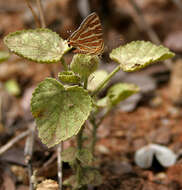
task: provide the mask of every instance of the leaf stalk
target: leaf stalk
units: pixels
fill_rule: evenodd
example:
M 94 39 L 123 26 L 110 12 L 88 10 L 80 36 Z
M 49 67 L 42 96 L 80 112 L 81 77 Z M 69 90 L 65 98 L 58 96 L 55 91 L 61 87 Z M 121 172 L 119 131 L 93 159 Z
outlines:
M 101 84 L 93 91 L 91 95 L 94 96 L 98 93 L 107 82 L 120 70 L 120 66 L 117 66 L 106 78 L 101 82 L 103 83 L 99 83 Z

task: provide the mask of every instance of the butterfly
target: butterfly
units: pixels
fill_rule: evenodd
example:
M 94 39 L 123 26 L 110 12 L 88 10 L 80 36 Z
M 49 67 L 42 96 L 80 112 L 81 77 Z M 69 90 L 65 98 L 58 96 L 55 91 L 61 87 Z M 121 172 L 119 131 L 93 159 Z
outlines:
M 104 47 L 103 34 L 100 20 L 97 14 L 94 12 L 86 17 L 83 21 L 80 26 L 76 31 L 71 34 L 67 41 L 68 41 L 68 45 L 73 47 L 77 49 L 74 50 L 75 53 L 87 54 L 94 55 L 99 55 L 103 53 Z

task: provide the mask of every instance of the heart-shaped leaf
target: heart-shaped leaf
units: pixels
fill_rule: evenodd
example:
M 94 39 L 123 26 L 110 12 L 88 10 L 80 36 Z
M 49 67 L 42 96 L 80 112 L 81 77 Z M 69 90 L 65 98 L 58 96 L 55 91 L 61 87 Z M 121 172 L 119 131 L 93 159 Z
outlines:
M 172 58 L 175 54 L 173 53 L 167 48 L 161 45 L 159 46 L 155 45 L 150 42 L 140 41 L 134 41 L 132 42 L 127 44 L 123 46 L 121 46 L 113 50 L 112 51 L 110 54 L 110 58 L 120 64 L 120 66 L 123 71 L 130 72 L 138 70 L 145 67 L 150 64 L 158 61 L 162 61 L 168 59 L 168 58 Z
M 56 80 L 52 78 L 48 78 L 41 82 L 35 90 L 32 97 L 31 104 L 31 109 L 32 113 L 36 120 L 37 125 L 39 134 L 39 136 L 44 144 L 45 144 L 49 147 L 51 147 L 77 134 L 88 117 L 92 108 L 91 98 L 88 94 L 88 92 L 81 87 L 76 86 L 66 87 Z
M 40 28 L 42 29 L 28 30 L 19 31 L 12 33 L 8 34 L 4 39 L 4 42 L 11 51 L 18 55 L 33 61 L 44 63 L 51 63 L 58 62 L 65 53 L 70 49 L 67 44 L 68 43 L 61 38 L 60 38 L 58 34 L 48 29 L 46 29 Z

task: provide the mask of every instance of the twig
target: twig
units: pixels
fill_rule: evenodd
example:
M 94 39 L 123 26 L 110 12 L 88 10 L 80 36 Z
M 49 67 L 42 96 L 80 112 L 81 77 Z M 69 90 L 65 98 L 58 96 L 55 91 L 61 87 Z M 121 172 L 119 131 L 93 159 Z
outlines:
M 135 0 L 129 0 L 130 2 L 137 14 L 140 22 L 140 25 L 144 31 L 146 31 L 148 35 L 152 42 L 154 42 L 156 44 L 160 44 L 160 40 L 158 36 L 154 30 L 150 27 L 146 21 L 145 17 L 144 17 L 142 12 L 141 10 L 136 3 Z
M 84 89 L 87 89 L 88 79 L 87 77 L 84 81 Z
M 32 180 L 33 171 L 32 166 L 32 156 L 33 150 L 34 140 L 34 136 L 35 126 L 33 126 L 32 130 L 26 141 L 24 152 L 25 158 L 25 163 L 27 164 L 29 179 L 29 189 L 32 190 L 34 189 L 34 184 Z
M 31 133 L 32 129 L 29 129 L 25 131 L 20 134 L 12 139 L 6 144 L 1 147 L 0 150 L 0 155 L 4 153 L 9 149 L 16 143 Z
M 62 175 L 63 177 L 62 170 L 62 161 L 61 154 L 63 147 L 63 143 L 61 142 L 57 147 L 57 159 L 58 173 L 58 178 L 59 186 L 59 190 L 62 190 Z
M 41 26 L 43 28 L 47 27 L 46 26 L 45 21 L 45 17 L 43 9 L 42 2 L 41 0 L 36 0 L 38 9 L 39 11 Z
M 179 0 L 172 0 L 180 10 L 181 12 L 182 10 L 182 2 Z
M 40 22 L 38 17 L 32 7 L 29 1 L 30 0 L 25 0 L 28 7 L 32 13 L 33 16 L 37 27 L 40 28 Z
M 80 151 L 82 148 L 83 138 L 82 140 L 83 135 L 83 131 L 84 127 L 83 125 L 82 127 L 77 135 L 77 146 Z
M 120 70 L 120 66 L 118 66 L 106 77 L 108 78 L 106 78 L 101 82 L 103 83 L 100 83 L 97 87 L 92 93 L 91 95 L 94 96 L 99 92 L 100 92 L 100 91 L 105 84 Z
M 69 68 L 63 57 L 61 59 L 61 63 L 63 66 L 65 71 L 68 71 L 69 69 Z
M 0 96 L 0 126 L 2 123 L 2 96 Z
M 136 3 L 135 0 L 129 0 L 130 2 L 137 14 L 139 19 L 139 23 L 140 27 L 142 27 L 143 30 L 147 32 L 145 33 L 147 33 L 149 37 L 152 42 L 158 45 L 162 42 L 161 41 L 158 36 L 157 34 L 151 27 L 147 22 L 140 8 Z M 165 60 L 164 62 L 166 66 L 166 67 L 170 69 L 172 67 L 172 63 L 171 60 Z

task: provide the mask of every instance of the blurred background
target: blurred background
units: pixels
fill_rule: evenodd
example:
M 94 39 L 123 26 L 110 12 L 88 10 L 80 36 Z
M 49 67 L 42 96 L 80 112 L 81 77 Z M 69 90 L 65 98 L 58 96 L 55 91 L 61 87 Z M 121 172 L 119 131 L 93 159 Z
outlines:
M 46 26 L 59 34 L 63 39 L 67 39 L 79 26 L 83 19 L 92 12 L 97 12 L 100 18 L 103 28 L 105 47 L 104 52 L 101 58 L 100 68 L 105 69 L 110 73 L 117 64 L 110 60 L 108 56 L 112 49 L 125 44 L 134 40 L 144 40 L 153 42 L 155 44 L 163 44 L 176 54 L 175 59 L 162 63 L 158 63 L 148 67 L 140 71 L 132 73 L 125 73 L 121 71 L 114 77 L 107 87 L 117 82 L 128 82 L 136 84 L 140 87 L 141 91 L 120 104 L 103 122 L 99 130 L 98 135 L 97 154 L 101 172 L 104 178 L 104 184 L 97 189 L 107 189 L 112 190 L 117 189 L 128 190 L 132 189 L 153 190 L 177 190 L 182 188 L 182 162 L 181 158 L 182 142 L 182 61 L 181 57 L 182 51 L 182 0 L 42 0 L 46 22 Z M 55 75 L 62 70 L 61 63 L 48 65 L 34 63 L 21 58 L 15 55 L 11 54 L 9 59 L 0 64 L 0 183 L 0 190 L 12 190 L 16 189 L 20 190 L 24 190 L 28 189 L 28 177 L 24 155 L 25 139 L 21 139 L 8 150 L 2 150 L 2 146 L 7 144 L 9 140 L 26 132 L 29 127 L 33 125 L 33 119 L 30 110 L 30 100 L 34 89 L 38 83 L 50 75 L 50 69 Z M 20 30 L 37 28 L 31 12 L 27 5 L 26 0 L 0 0 L 0 50 L 8 50 L 3 43 L 3 39 L 8 33 Z M 156 166 L 148 170 L 143 170 L 137 167 L 134 163 L 133 156 L 135 151 L 149 143 L 155 143 L 164 145 L 171 148 L 179 157 L 175 165 L 167 169 Z M 34 147 L 32 161 L 34 169 L 38 169 L 38 175 L 40 179 L 47 178 L 56 179 L 57 172 L 55 148 L 48 150 L 40 141 L 36 135 L 35 140 L 36 147 Z M 36 0 L 28 0 L 37 14 L 38 12 Z M 74 53 L 70 53 L 64 57 L 66 61 L 69 64 Z M 66 147 L 70 146 L 73 142 L 69 141 L 63 145 Z M 107 88 L 100 94 L 101 98 L 106 92 Z

